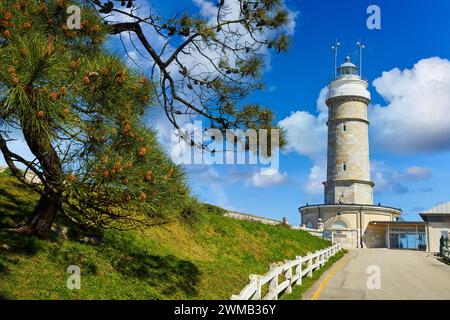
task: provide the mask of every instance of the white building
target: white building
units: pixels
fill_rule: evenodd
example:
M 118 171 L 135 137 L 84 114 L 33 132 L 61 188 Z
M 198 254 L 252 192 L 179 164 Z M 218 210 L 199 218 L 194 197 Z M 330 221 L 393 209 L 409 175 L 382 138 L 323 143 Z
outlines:
M 435 252 L 439 252 L 439 240 L 441 236 L 447 239 L 450 232 L 450 201 L 439 205 L 423 212 L 419 214 L 426 223 L 427 232 L 428 236 L 427 247 L 428 245 L 428 251 Z

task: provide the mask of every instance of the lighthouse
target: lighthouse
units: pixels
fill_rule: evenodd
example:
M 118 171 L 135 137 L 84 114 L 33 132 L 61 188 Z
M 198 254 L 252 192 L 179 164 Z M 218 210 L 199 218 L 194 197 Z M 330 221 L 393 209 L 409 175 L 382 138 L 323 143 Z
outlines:
M 345 62 L 337 69 L 336 78 L 328 85 L 329 91 L 326 103 L 328 107 L 328 122 L 327 179 L 324 183 L 325 189 L 325 204 L 362 204 L 371 205 L 373 201 L 373 183 L 370 178 L 369 141 L 368 134 L 369 127 L 368 114 L 368 105 L 370 101 L 370 94 L 367 89 L 368 85 L 367 81 L 363 80 L 358 72 L 358 68 L 351 62 L 350 57 L 346 57 Z
M 328 95 L 326 101 L 328 107 L 327 168 L 327 178 L 324 182 L 324 204 L 307 204 L 299 208 L 303 227 L 323 230 L 323 235 L 328 237 L 334 242 L 341 242 L 345 248 L 384 247 L 390 247 L 391 234 L 386 226 L 395 224 L 401 216 L 401 209 L 379 204 L 373 206 L 373 190 L 374 184 L 371 179 L 370 170 L 369 126 L 368 107 L 371 97 L 368 87 L 368 82 L 362 78 L 362 50 L 365 46 L 357 42 L 360 51 L 359 68 L 354 64 L 349 57 L 337 68 L 337 50 L 340 44 L 336 43 L 332 48 L 334 52 L 334 77 L 328 86 Z

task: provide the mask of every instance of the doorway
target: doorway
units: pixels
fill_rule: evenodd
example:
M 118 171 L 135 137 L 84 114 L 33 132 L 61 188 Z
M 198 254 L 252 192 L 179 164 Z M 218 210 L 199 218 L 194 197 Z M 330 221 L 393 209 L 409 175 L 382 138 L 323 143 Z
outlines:
M 392 226 L 389 231 L 388 238 L 389 236 L 389 248 L 394 249 L 419 250 L 426 250 L 426 235 L 424 227 L 410 226 Z

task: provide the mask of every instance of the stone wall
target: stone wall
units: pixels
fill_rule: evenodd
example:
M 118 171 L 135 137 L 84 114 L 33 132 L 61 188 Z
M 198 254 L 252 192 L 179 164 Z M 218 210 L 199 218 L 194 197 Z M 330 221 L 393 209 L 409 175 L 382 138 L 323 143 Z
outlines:
M 26 173 L 24 171 L 24 176 L 27 181 L 37 184 L 41 184 L 42 183 L 38 176 L 33 172 L 31 170 L 27 170 Z M 8 169 L 5 167 L 0 166 L 0 173 L 6 170 Z
M 325 203 L 328 204 L 342 203 L 345 204 L 364 204 L 371 205 L 373 202 L 373 190 L 372 185 L 365 183 L 361 183 L 349 180 L 345 180 L 341 181 L 337 180 L 333 180 L 325 183 Z
M 331 231 L 330 231 L 333 244 L 340 243 L 341 243 L 343 248 L 348 249 L 356 248 L 358 246 L 357 241 L 357 230 L 333 230 Z
M 227 217 L 233 218 L 238 220 L 247 221 L 257 222 L 269 225 L 279 225 L 283 223 L 282 221 L 256 216 L 253 215 L 236 212 L 228 212 L 224 214 Z
M 284 224 L 289 226 L 288 222 L 285 218 L 281 221 L 273 219 L 266 218 L 253 215 L 236 212 L 228 212 L 223 215 L 238 220 L 256 222 L 265 224 L 270 225 L 280 225 Z M 290 226 L 291 229 L 296 230 L 300 230 L 305 231 L 313 235 L 321 237 L 322 235 L 322 231 L 313 228 L 309 228 L 297 226 Z
M 387 247 L 386 238 L 386 226 L 378 225 L 369 225 L 366 229 L 363 235 L 363 241 L 364 245 L 368 248 L 385 248 Z

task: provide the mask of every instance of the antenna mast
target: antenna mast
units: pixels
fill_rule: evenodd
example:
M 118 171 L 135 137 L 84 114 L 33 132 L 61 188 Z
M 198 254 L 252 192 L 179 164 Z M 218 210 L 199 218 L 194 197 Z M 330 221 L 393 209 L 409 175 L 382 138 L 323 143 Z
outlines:
M 362 44 L 362 43 L 358 41 L 356 44 L 359 48 L 360 63 L 359 67 L 360 71 L 360 76 L 362 80 L 362 51 L 365 47 L 366 46 Z
M 334 80 L 336 80 L 337 76 L 337 59 L 338 49 L 340 45 L 340 44 L 337 39 L 336 42 L 336 44 L 330 48 L 333 50 L 334 54 Z

